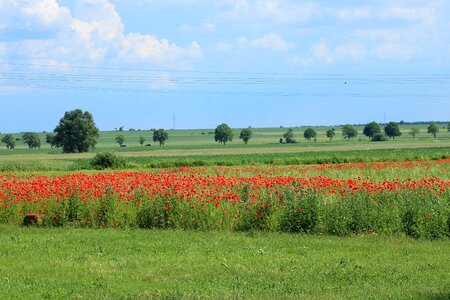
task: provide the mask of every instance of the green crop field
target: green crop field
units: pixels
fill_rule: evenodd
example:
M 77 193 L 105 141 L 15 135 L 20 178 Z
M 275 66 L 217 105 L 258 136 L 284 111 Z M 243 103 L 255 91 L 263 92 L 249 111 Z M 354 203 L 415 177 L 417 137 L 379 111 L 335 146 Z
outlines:
M 44 142 L 46 133 L 39 133 L 42 145 L 40 149 L 30 149 L 20 140 L 21 134 L 17 133 L 13 136 L 18 139 L 15 149 L 9 150 L 4 147 L 0 148 L 0 170 L 8 171 L 57 170 L 75 170 L 89 168 L 87 161 L 97 153 L 106 151 L 116 153 L 127 159 L 127 168 L 148 168 L 190 165 L 236 165 L 259 164 L 305 164 L 331 162 L 430 159 L 435 159 L 448 156 L 450 147 L 450 133 L 443 127 L 436 138 L 427 133 L 426 125 L 400 125 L 402 135 L 394 140 L 382 142 L 372 142 L 366 137 L 362 135 L 363 126 L 355 126 L 360 134 L 352 141 L 342 139 L 341 127 L 336 127 L 336 137 L 331 141 L 326 138 L 325 131 L 332 127 L 314 127 L 318 134 L 316 141 L 306 141 L 303 137 L 303 133 L 306 127 L 293 128 L 297 144 L 280 144 L 279 141 L 288 128 L 252 128 L 253 136 L 248 145 L 238 139 L 240 130 L 235 128 L 233 141 L 225 145 L 218 144 L 214 140 L 214 129 L 174 130 L 169 131 L 169 139 L 163 147 L 152 141 L 153 130 L 107 131 L 101 132 L 96 147 L 91 152 L 75 154 L 63 154 L 60 149 L 51 149 L 49 145 Z M 115 137 L 120 134 L 125 135 L 125 147 L 120 147 L 115 141 Z M 408 133 L 412 127 L 420 128 L 420 133 L 413 139 Z M 150 144 L 152 146 L 140 146 L 138 142 L 140 135 L 146 139 L 144 145 Z

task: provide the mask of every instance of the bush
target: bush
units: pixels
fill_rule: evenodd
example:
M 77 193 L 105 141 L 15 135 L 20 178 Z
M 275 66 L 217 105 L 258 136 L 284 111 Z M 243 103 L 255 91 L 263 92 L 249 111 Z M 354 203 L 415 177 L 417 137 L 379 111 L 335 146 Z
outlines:
M 99 170 L 108 169 L 113 169 L 122 168 L 126 165 L 124 159 L 111 153 L 107 152 L 102 152 L 104 153 L 99 153 L 91 160 L 90 164 L 92 168 Z
M 376 142 L 381 141 L 387 141 L 388 139 L 385 135 L 381 133 L 378 133 L 374 135 L 372 139 L 372 141 Z

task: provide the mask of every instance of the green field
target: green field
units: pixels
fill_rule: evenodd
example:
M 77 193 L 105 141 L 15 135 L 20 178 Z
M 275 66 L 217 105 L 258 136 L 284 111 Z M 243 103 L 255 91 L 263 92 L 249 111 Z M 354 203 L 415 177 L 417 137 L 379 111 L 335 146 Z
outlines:
M 18 141 L 15 149 L 9 150 L 4 147 L 0 148 L 0 171 L 56 171 L 70 171 L 84 169 L 89 169 L 89 159 L 99 152 L 114 152 L 125 158 L 127 162 L 127 168 L 153 168 L 177 166 L 218 165 L 226 165 L 231 166 L 261 164 L 286 165 L 332 163 L 360 161 L 414 160 L 423 159 L 437 159 L 450 156 L 450 134 L 445 128 L 441 128 L 436 139 L 426 132 L 426 126 L 413 125 L 401 125 L 402 137 L 384 142 L 372 142 L 366 137 L 362 135 L 363 126 L 357 126 L 359 134 L 353 141 L 343 140 L 340 127 L 336 127 L 336 136 L 331 142 L 326 138 L 325 131 L 332 127 L 314 127 L 318 134 L 317 141 L 306 142 L 303 138 L 303 133 L 306 127 L 293 128 L 297 144 L 280 144 L 279 140 L 288 128 L 253 128 L 253 137 L 247 145 L 238 139 L 240 129 L 234 129 L 234 140 L 226 145 L 221 145 L 214 142 L 213 129 L 178 130 L 169 130 L 169 139 L 165 146 L 159 146 L 152 141 L 152 131 L 148 130 L 116 131 L 101 132 L 96 148 L 87 153 L 75 154 L 62 154 L 60 149 L 51 149 L 49 145 L 44 142 L 46 133 L 39 133 L 42 144 L 41 149 L 28 149 L 24 142 Z M 114 140 L 118 134 L 124 134 L 127 147 L 121 148 Z M 414 140 L 408 133 L 411 127 L 420 127 L 420 132 Z M 153 146 L 140 146 L 138 140 L 141 135 L 147 139 L 145 143 Z M 18 139 L 22 136 L 18 133 L 14 137 Z
M 447 299 L 450 295 L 450 249 L 448 241 L 428 241 L 408 239 L 403 237 L 363 236 L 345 238 L 286 234 L 172 231 L 57 229 L 16 228 L 0 226 L 0 295 L 5 299 L 181 299 L 187 298 L 256 299 Z

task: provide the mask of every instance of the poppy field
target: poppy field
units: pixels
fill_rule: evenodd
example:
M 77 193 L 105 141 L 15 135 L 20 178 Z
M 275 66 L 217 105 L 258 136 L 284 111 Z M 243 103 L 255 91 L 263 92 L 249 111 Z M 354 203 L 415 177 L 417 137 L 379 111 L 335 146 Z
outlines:
M 336 235 L 367 234 L 402 234 L 413 237 L 446 238 L 450 237 L 450 179 L 448 173 L 450 158 L 433 161 L 412 161 L 328 164 L 304 166 L 193 167 L 177 167 L 144 171 L 106 171 L 94 173 L 73 173 L 65 175 L 18 174 L 0 174 L 0 222 L 8 224 L 22 224 L 26 217 L 39 226 L 113 228 L 144 228 L 247 231 L 253 230 Z

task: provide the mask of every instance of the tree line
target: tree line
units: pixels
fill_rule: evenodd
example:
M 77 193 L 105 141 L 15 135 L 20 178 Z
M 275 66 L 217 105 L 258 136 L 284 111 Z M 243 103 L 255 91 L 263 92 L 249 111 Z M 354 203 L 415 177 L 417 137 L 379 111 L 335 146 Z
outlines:
M 61 147 L 64 153 L 88 152 L 89 148 L 94 148 L 97 142 L 99 135 L 99 130 L 96 126 L 93 117 L 89 112 L 78 109 L 71 111 L 67 111 L 56 126 L 52 133 L 46 134 L 46 142 L 52 147 Z M 394 139 L 402 134 L 399 128 L 399 124 L 395 122 L 390 122 L 382 128 L 378 123 L 373 121 L 365 125 L 363 129 L 363 134 L 373 141 L 383 141 L 390 138 Z M 33 132 L 27 132 L 23 134 L 21 139 L 17 139 L 11 134 L 6 134 L 1 140 L 9 150 L 15 148 L 16 141 L 21 140 L 31 148 L 41 148 L 41 141 L 38 134 Z M 232 141 L 234 136 L 233 131 L 225 122 L 216 127 L 214 134 L 214 141 L 224 145 Z M 344 139 L 353 140 L 359 133 L 353 125 L 348 124 L 341 127 L 341 131 Z M 153 141 L 159 143 L 160 147 L 168 140 L 169 136 L 168 132 L 163 129 L 153 130 Z M 279 143 L 296 143 L 294 136 L 294 131 L 290 128 L 283 135 L 280 139 Z M 253 134 L 251 128 L 243 128 L 240 133 L 239 138 L 246 144 L 249 142 Z M 310 127 L 303 132 L 303 137 L 308 141 L 317 139 L 317 133 L 314 129 Z M 436 122 L 432 122 L 427 128 L 427 133 L 432 134 L 436 138 L 437 134 L 440 130 Z M 125 137 L 122 133 L 115 137 L 115 142 L 124 148 Z M 336 130 L 332 128 L 325 132 L 327 138 L 331 141 L 336 136 Z M 414 127 L 408 132 L 414 138 L 420 132 L 419 128 Z M 139 144 L 143 146 L 147 140 L 141 135 L 138 140 Z M 450 132 L 450 122 L 447 126 L 447 131 Z M 148 144 L 145 146 L 152 146 Z

